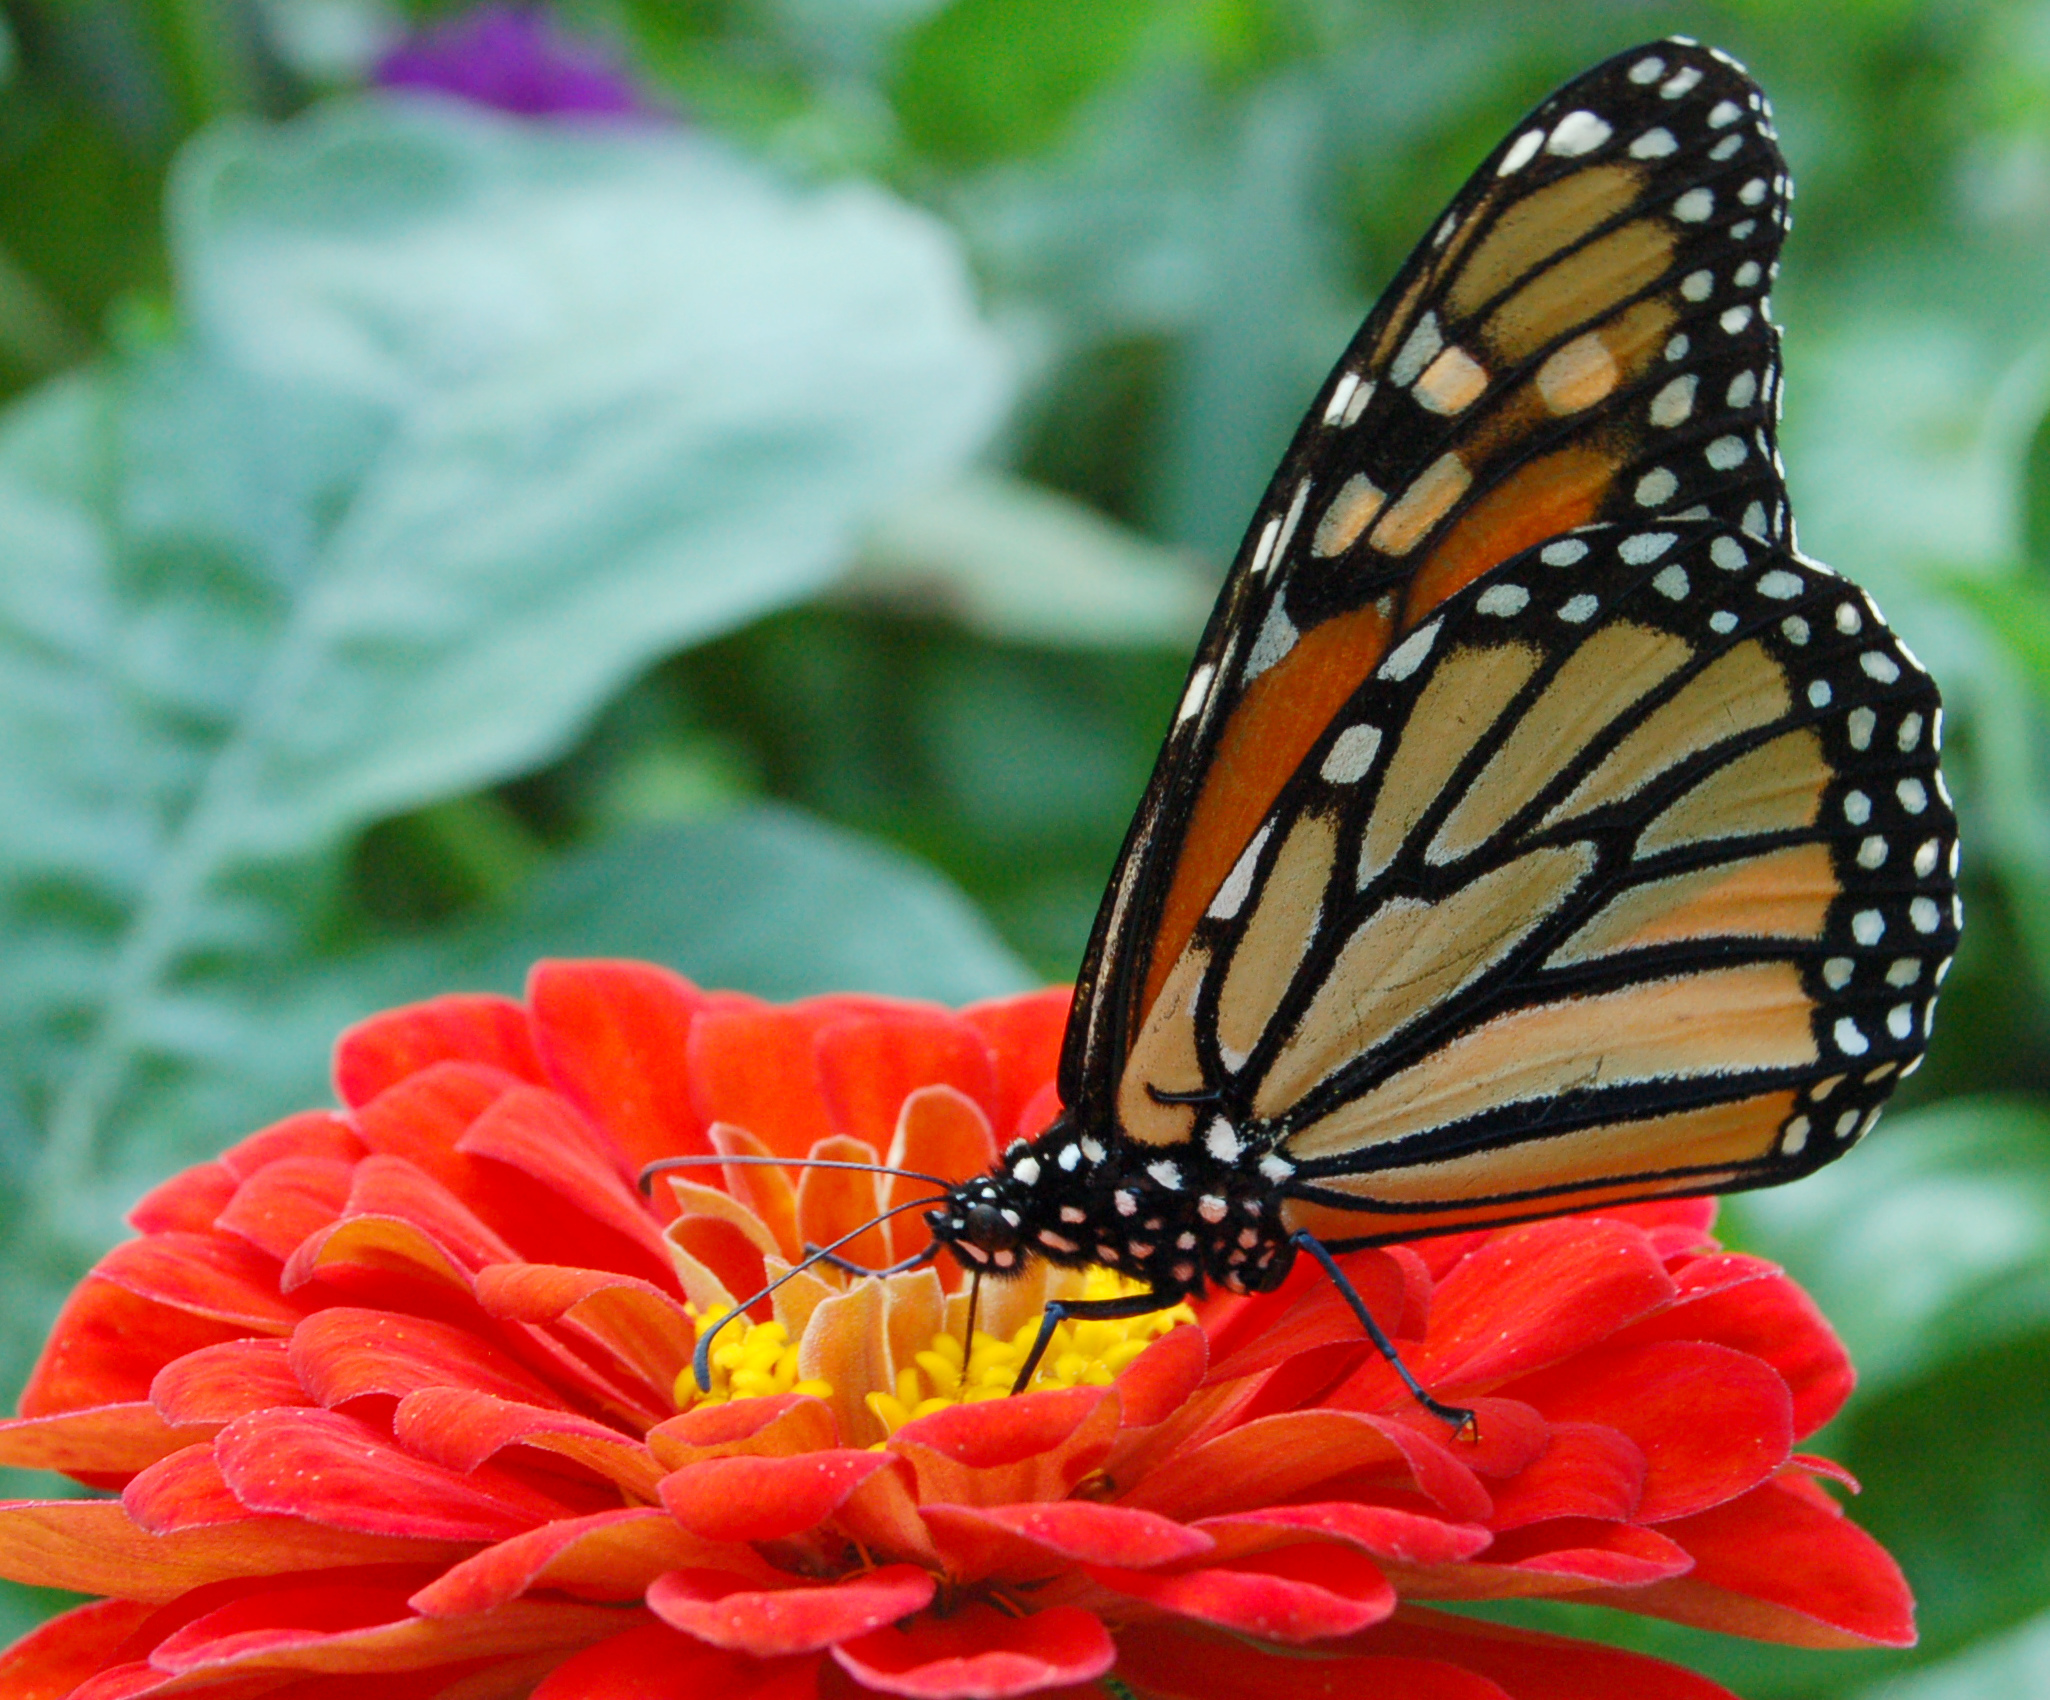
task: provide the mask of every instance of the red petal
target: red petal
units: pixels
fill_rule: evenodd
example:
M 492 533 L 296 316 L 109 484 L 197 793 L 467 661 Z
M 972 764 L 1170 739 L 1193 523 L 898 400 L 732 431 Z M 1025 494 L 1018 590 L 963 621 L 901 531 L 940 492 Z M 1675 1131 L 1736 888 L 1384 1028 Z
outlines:
M 1562 1517 L 1628 1519 L 1637 1512 L 1647 1468 L 1642 1450 L 1629 1437 L 1603 1425 L 1564 1422 L 1553 1425 L 1551 1443 L 1545 1454 L 1510 1481 L 1495 1490 L 1495 1509 L 1489 1525 L 1499 1532 Z
M 1299 1354 L 1335 1345 L 1372 1350 L 1358 1321 L 1338 1289 L 1319 1269 L 1317 1276 L 1283 1309 L 1249 1329 L 1242 1321 L 1233 1328 L 1233 1336 L 1244 1342 L 1215 1364 L 1207 1379 L 1212 1384 L 1273 1368 Z M 1405 1313 L 1407 1295 L 1403 1268 L 1383 1251 L 1347 1254 L 1340 1264 L 1377 1321 L 1386 1331 L 1399 1332 Z
M 137 1527 L 117 1500 L 65 1501 L 0 1504 L 0 1577 L 41 1587 L 163 1603 L 217 1581 L 298 1571 L 391 1563 L 440 1564 L 462 1554 L 459 1546 L 352 1534 L 286 1517 L 260 1517 L 155 1536 Z
M 1646 1700 L 1736 1700 L 1728 1691 L 1705 1678 L 1659 1660 L 1597 1644 L 1410 1608 L 1347 1643 L 1362 1652 L 1446 1661 L 1499 1684 L 1517 1700 Z
M 399 1398 L 422 1387 L 463 1387 L 521 1401 L 560 1408 L 563 1401 L 505 1353 L 462 1327 L 385 1311 L 335 1306 L 307 1318 L 295 1331 L 289 1346 L 291 1370 L 316 1401 L 329 1407 L 371 1394 Z
M 1170 1576 L 1089 1567 L 1087 1574 L 1102 1586 L 1163 1610 L 1266 1640 L 1300 1644 L 1353 1633 L 1387 1617 L 1396 1607 L 1395 1591 L 1373 1560 L 1342 1545 L 1302 1544 L 1251 1557 L 1230 1567 L 1206 1568 Z
M 208 1162 L 185 1170 L 148 1191 L 129 1211 L 126 1220 L 137 1233 L 148 1234 L 177 1230 L 200 1232 L 213 1227 L 214 1219 L 234 1193 L 237 1183 L 233 1174 L 220 1162 Z
M 1048 1128 L 1061 1112 L 1062 1106 L 1056 1082 L 1049 1080 L 1041 1089 L 1026 1100 L 1011 1130 L 1011 1136 L 1029 1138 Z
M 1058 1607 L 1016 1619 L 983 1604 L 972 1604 L 944 1619 L 921 1619 L 908 1629 L 886 1628 L 834 1647 L 833 1658 L 867 1688 L 922 1700 L 990 1700 L 1088 1681 L 1109 1671 L 1117 1660 L 1117 1648 L 1099 1620 L 1079 1608 Z
M 539 1084 L 547 1079 L 532 1039 L 525 1009 L 511 999 L 481 994 L 448 995 L 376 1015 L 345 1032 L 337 1044 L 333 1065 L 334 1084 L 343 1104 L 360 1109 L 398 1083 L 445 1061 L 475 1063 Z
M 288 1343 L 281 1339 L 233 1341 L 188 1353 L 160 1371 L 150 1386 L 150 1399 L 167 1422 L 175 1424 L 221 1423 L 273 1405 L 303 1405 L 311 1402 L 290 1368 Z
M 1514 1391 L 1556 1420 L 1604 1424 L 1630 1437 L 1646 1456 L 1646 1474 L 1636 1519 L 1648 1523 L 1688 1515 L 1747 1492 L 1786 1462 L 1792 1446 L 1792 1406 L 1785 1384 L 1769 1366 L 1746 1354 L 1700 1342 L 1668 1342 L 1589 1354 L 1517 1385 Z
M 726 1191 L 755 1215 L 787 1259 L 794 1262 L 802 1255 L 796 1215 L 796 1190 L 788 1172 L 781 1167 L 751 1163 L 723 1167 L 722 1176 Z M 707 1138 L 721 1155 L 755 1157 L 785 1155 L 744 1128 L 730 1123 L 716 1121 L 707 1129 Z
M 1174 1327 L 1151 1343 L 1117 1378 L 1115 1384 L 1121 1403 L 1121 1424 L 1128 1428 L 1151 1427 L 1166 1420 L 1190 1399 L 1205 1380 L 1209 1343 L 1202 1327 Z
M 621 1601 L 639 1599 L 656 1576 L 682 1567 L 721 1564 L 729 1571 L 729 1583 L 768 1583 L 777 1576 L 747 1548 L 713 1546 L 683 1532 L 663 1510 L 638 1506 L 556 1521 L 492 1546 L 457 1565 L 411 1597 L 409 1607 L 426 1616 L 455 1616 L 488 1611 L 535 1588 L 557 1589 L 579 1597 Z
M 1355 1697 L 1359 1700 L 1513 1700 L 1510 1691 L 1451 1662 L 1381 1655 L 1370 1649 L 1390 1626 L 1377 1624 L 1352 1640 L 1361 1652 L 1321 1657 L 1265 1652 L 1248 1642 L 1169 1623 L 1131 1625 L 1120 1631 L 1118 1677 L 1137 1692 L 1172 1700 L 1331 1700 L 1335 1697 Z
M 774 1154 L 803 1156 L 815 1142 L 836 1132 L 821 1091 L 813 1036 L 827 1013 L 813 1008 L 774 1008 L 724 996 L 701 1012 L 691 1028 L 687 1064 L 693 1110 L 704 1123 L 731 1122 L 759 1137 Z
M 1838 1412 L 1855 1384 L 1855 1370 L 1834 1330 L 1810 1297 L 1779 1269 L 1758 1259 L 1726 1254 L 1695 1259 L 1678 1272 L 1680 1299 L 1670 1308 L 1634 1324 L 1615 1344 L 1671 1339 L 1711 1341 L 1743 1351 L 1772 1365 L 1787 1383 L 1793 1398 L 1795 1438 L 1812 1435 Z
M 372 1154 L 356 1166 L 347 1215 L 382 1216 L 413 1224 L 449 1253 L 462 1268 L 473 1271 L 494 1263 L 513 1261 L 517 1255 L 512 1246 L 476 1214 L 462 1196 L 406 1157 Z
M 889 1149 L 905 1099 L 919 1088 L 948 1084 L 979 1104 L 990 1101 L 996 1080 L 988 1046 L 979 1033 L 951 1012 L 930 1006 L 907 1005 L 886 1015 L 837 1020 L 818 1029 L 815 1041 L 818 1074 L 824 1100 L 836 1129 L 882 1150 Z
M 1057 986 L 1033 993 L 971 1005 L 959 1012 L 961 1020 L 981 1034 L 990 1051 L 994 1072 L 992 1092 L 987 1102 L 991 1122 L 1006 1140 L 1021 1130 L 1021 1116 L 1031 1100 L 1052 1085 L 1073 999 L 1070 988 Z
M 920 1087 L 905 1097 L 885 1160 L 890 1166 L 948 1178 L 964 1178 L 986 1171 L 996 1160 L 996 1142 L 988 1117 L 974 1100 L 950 1085 Z M 893 1256 L 901 1258 L 922 1247 L 930 1234 L 917 1214 L 909 1211 L 886 1224 Z M 884 1180 L 883 1204 L 893 1207 L 932 1192 L 929 1183 L 898 1175 Z
M 644 1445 L 595 1420 L 562 1409 L 539 1407 L 461 1388 L 431 1387 L 412 1392 L 399 1401 L 391 1421 L 396 1441 L 414 1455 L 467 1475 L 509 1448 L 520 1447 L 577 1464 L 640 1500 L 653 1495 L 663 1473 Z M 532 1466 L 536 1460 L 518 1457 L 510 1462 Z
M 263 1411 L 229 1425 L 214 1444 L 223 1475 L 241 1502 L 254 1510 L 300 1516 L 338 1529 L 438 1540 L 497 1540 L 565 1513 L 563 1504 L 487 1468 L 466 1475 L 411 1457 L 362 1422 L 332 1411 Z
M 904 1425 L 886 1444 L 914 1467 L 920 1503 L 992 1505 L 1061 1499 L 1106 1458 L 1117 1431 L 1119 1405 L 1108 1389 L 1083 1387 L 949 1407 Z
M 1380 1425 L 1359 1413 L 1306 1411 L 1259 1418 L 1200 1445 L 1177 1453 L 1135 1485 L 1125 1502 L 1187 1520 L 1262 1507 L 1297 1496 L 1317 1484 L 1359 1470 L 1382 1466 L 1400 1474 L 1404 1456 Z
M 749 1455 L 784 1456 L 833 1448 L 840 1441 L 831 1408 L 825 1401 L 803 1395 L 789 1394 L 700 1406 L 669 1419 L 649 1431 L 645 1439 L 659 1461 L 672 1470 L 702 1458 Z
M 674 1283 L 674 1271 L 652 1212 L 623 1175 L 620 1153 L 602 1146 L 597 1135 L 565 1101 L 551 1092 L 517 1087 L 498 1098 L 457 1140 L 457 1151 L 504 1165 L 540 1189 L 543 1218 L 520 1234 L 534 1259 L 637 1274 L 664 1288 Z M 527 1194 L 529 1189 L 509 1186 L 506 1191 Z
M 1676 1289 L 1642 1232 L 1613 1221 L 1569 1219 L 1535 1223 L 1499 1233 L 1450 1271 L 1434 1293 L 1428 1349 L 1412 1367 L 1426 1386 L 1440 1388 L 1491 1385 L 1582 1353 L 1633 1320 L 1671 1301 Z
M 1629 1223 L 1648 1233 L 1656 1233 L 1662 1230 L 1678 1230 L 1705 1238 L 1712 1232 L 1718 1215 L 1719 1200 L 1713 1197 L 1700 1197 L 1649 1201 L 1636 1204 L 1605 1207 L 1594 1214 Z
M 239 1181 L 247 1180 L 268 1163 L 296 1157 L 322 1158 L 354 1163 L 367 1153 L 351 1122 L 335 1112 L 323 1110 L 297 1113 L 256 1132 L 223 1151 L 218 1160 Z
M 224 1232 L 236 1234 L 263 1253 L 284 1262 L 307 1237 L 332 1223 L 347 1205 L 355 1164 L 325 1157 L 288 1157 L 266 1164 L 244 1181 L 219 1213 L 216 1225 Z
M 120 1501 L 135 1525 L 153 1534 L 247 1521 L 257 1515 L 235 1498 L 221 1474 L 210 1443 L 194 1444 L 138 1473 L 123 1491 Z
M 660 1623 L 651 1623 L 622 1633 L 574 1655 L 555 1668 L 532 1693 L 531 1700 L 753 1700 L 766 1669 L 758 1662 L 711 1648 Z M 817 1656 L 766 1668 L 769 1672 L 793 1669 L 809 1677 Z
M 479 1270 L 476 1281 L 477 1301 L 490 1316 L 532 1323 L 558 1322 L 608 1351 L 668 1401 L 677 1376 L 688 1366 L 696 1339 L 693 1323 L 676 1300 L 641 1280 L 608 1272 L 547 1265 L 508 1263 Z
M 1350 1544 L 1376 1557 L 1418 1567 L 1455 1564 L 1487 1548 L 1493 1537 L 1485 1526 L 1450 1522 L 1402 1510 L 1345 1500 L 1272 1507 L 1205 1520 L 1198 1527 L 1217 1538 L 1221 1552 L 1233 1555 L 1300 1540 L 1307 1533 Z
M 93 1274 L 137 1295 L 250 1333 L 287 1334 L 305 1314 L 305 1307 L 280 1296 L 278 1263 L 241 1241 L 221 1234 L 173 1232 L 151 1236 L 117 1245 L 96 1267 Z
M 936 1505 L 923 1507 L 923 1516 L 955 1581 L 977 1580 L 1001 1571 L 1007 1580 L 1025 1580 L 1054 1575 L 1067 1564 L 1090 1563 L 1140 1569 L 1202 1556 L 1214 1550 L 1214 1539 L 1162 1516 L 1123 1507 L 1072 1500 L 985 1508 Z
M 7 1700 L 60 1700 L 114 1658 L 132 1632 L 148 1621 L 156 1609 L 147 1603 L 122 1600 L 102 1600 L 75 1607 L 48 1620 L 0 1652 L 0 1695 Z
M 68 1297 L 17 1406 L 25 1418 L 143 1399 L 160 1369 L 189 1352 L 239 1336 L 244 1330 L 148 1300 L 108 1281 L 89 1276 Z
M 615 1141 L 635 1170 L 663 1156 L 709 1154 L 703 1123 L 692 1107 L 683 1060 L 691 1026 L 707 999 L 691 982 L 667 970 L 643 963 L 603 961 L 539 963 L 530 975 L 527 988 L 534 1038 L 541 1058 L 556 1086 Z
M 1731 1502 L 1663 1528 L 1696 1559 L 1693 1572 L 1681 1580 L 1610 1597 L 1607 1603 L 1729 1633 L 1805 1647 L 1906 1646 L 1914 1644 L 1913 1599 L 1897 1565 L 1879 1544 L 1836 1511 L 1817 1505 L 1775 1480 Z
M 797 1187 L 798 1229 L 803 1242 L 813 1245 L 831 1245 L 859 1229 L 859 1236 L 840 1245 L 836 1254 L 867 1268 L 880 1268 L 892 1260 L 891 1244 L 880 1218 L 883 1202 L 880 1176 L 870 1173 L 808 1167 L 799 1171 Z M 879 1164 L 877 1147 L 858 1138 L 837 1137 L 818 1141 L 806 1155 L 825 1161 Z M 935 1189 L 925 1184 L 921 1192 L 929 1196 Z
M 743 1456 L 705 1459 L 665 1477 L 660 1488 L 663 1503 L 686 1530 L 708 1539 L 746 1541 L 779 1539 L 813 1528 L 832 1514 L 864 1479 L 894 1462 L 886 1453 L 841 1449 L 785 1458 Z
M 1464 1575 L 1479 1582 L 1472 1590 L 1458 1584 L 1436 1589 L 1431 1578 L 1422 1578 L 1419 1591 L 1435 1597 L 1495 1597 L 1560 1591 L 1551 1579 L 1568 1581 L 1575 1591 L 1587 1585 L 1637 1587 L 1685 1574 L 1693 1564 L 1686 1551 L 1659 1532 L 1627 1524 L 1585 1519 L 1566 1519 L 1528 1527 L 1499 1538 L 1480 1561 L 1465 1568 Z
M 923 1609 L 934 1596 L 935 1584 L 927 1573 L 908 1565 L 890 1565 L 843 1582 L 755 1591 L 739 1589 L 731 1572 L 680 1568 L 657 1578 L 647 1591 L 647 1605 L 665 1622 L 713 1645 L 765 1659 L 812 1652 L 878 1629 Z
M 98 1476 L 125 1475 L 144 1468 L 186 1446 L 211 1438 L 211 1426 L 172 1427 L 153 1403 L 138 1401 L 0 1423 L 0 1465 Z
M 486 1195 L 502 1190 L 494 1184 L 500 1177 L 480 1172 L 478 1165 L 455 1151 L 459 1139 L 497 1099 L 520 1084 L 516 1078 L 497 1070 L 465 1062 L 440 1062 L 397 1081 L 360 1110 L 357 1119 L 362 1138 L 373 1154 L 404 1160 L 471 1209 L 489 1217 Z

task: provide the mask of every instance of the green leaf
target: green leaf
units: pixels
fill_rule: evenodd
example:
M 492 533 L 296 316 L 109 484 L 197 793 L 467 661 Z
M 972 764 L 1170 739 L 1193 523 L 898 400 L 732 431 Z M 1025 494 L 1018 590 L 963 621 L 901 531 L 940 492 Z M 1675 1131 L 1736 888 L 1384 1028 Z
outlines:
M 659 656 L 811 593 L 841 569 L 871 516 L 974 453 L 1006 399 L 1005 360 L 976 313 L 958 252 L 934 223 L 867 187 L 800 190 L 677 130 L 541 128 L 434 107 L 361 104 L 203 138 L 180 164 L 172 218 L 190 335 L 131 349 L 97 377 L 38 394 L 0 425 L 0 725 L 0 921 L 9 933 L 0 1042 L 31 1118 L 50 1128 L 39 1181 L 45 1214 L 75 1217 L 82 1243 L 108 1231 L 112 1194 L 92 1187 L 106 1138 L 141 1141 L 159 1169 L 222 1132 L 149 1114 L 193 1070 L 222 1082 L 254 1069 L 247 987 L 291 972 L 332 899 L 337 858 L 369 823 L 534 768 L 570 745 L 601 705 Z
M 993 641 L 1059 648 L 1191 647 L 1201 632 L 1216 591 L 1193 558 L 1158 545 L 1058 492 L 997 475 L 982 473 L 921 495 L 893 510 L 870 532 L 844 594 L 910 610 L 940 612 Z

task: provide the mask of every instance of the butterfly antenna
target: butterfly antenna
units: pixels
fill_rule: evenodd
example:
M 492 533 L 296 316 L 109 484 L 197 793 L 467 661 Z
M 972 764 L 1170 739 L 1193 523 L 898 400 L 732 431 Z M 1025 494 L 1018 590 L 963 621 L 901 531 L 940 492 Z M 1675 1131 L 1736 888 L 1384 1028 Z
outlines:
M 943 1200 L 943 1195 L 910 1200 L 885 1210 L 848 1233 L 812 1252 L 791 1268 L 721 1317 L 699 1335 L 693 1358 L 693 1375 L 700 1392 L 708 1392 L 711 1386 L 710 1353 L 713 1340 L 727 1324 L 744 1315 L 757 1303 L 771 1295 L 785 1284 L 827 1258 L 832 1253 L 886 1220 L 911 1209 L 929 1206 Z
M 790 1168 L 816 1168 L 845 1170 L 918 1180 L 950 1190 L 957 1183 L 949 1178 L 892 1166 L 851 1161 L 759 1155 L 708 1155 L 670 1158 L 650 1163 L 639 1172 L 638 1185 L 643 1194 L 650 1194 L 654 1178 L 663 1173 L 683 1169 L 720 1166 L 774 1166 Z

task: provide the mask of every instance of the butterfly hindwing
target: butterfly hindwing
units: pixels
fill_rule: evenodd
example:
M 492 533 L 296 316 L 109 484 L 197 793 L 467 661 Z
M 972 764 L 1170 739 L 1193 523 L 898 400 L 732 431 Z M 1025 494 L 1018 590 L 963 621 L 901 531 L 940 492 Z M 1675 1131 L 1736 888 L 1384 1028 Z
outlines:
M 1688 42 L 1665 42 L 1616 57 L 1545 101 L 1484 163 L 1391 286 L 1313 405 L 1255 517 L 1201 645 L 1162 755 L 1123 850 L 1084 963 L 1062 1065 L 1062 1098 L 1084 1116 L 1109 1115 L 1130 1052 L 1200 920 L 1272 805 L 1339 710 L 1394 646 L 1461 588 L 1530 544 L 1598 520 L 1687 514 L 1720 521 L 1759 540 L 1784 540 L 1790 526 L 1773 437 L 1779 386 L 1778 344 L 1765 305 L 1787 219 L 1788 185 L 1763 95 L 1733 61 Z
M 1935 688 L 1860 591 L 1828 570 L 1716 520 L 1592 526 L 1524 552 L 1453 596 L 1397 644 L 1326 727 L 1193 930 L 1131 1052 L 1115 1105 L 1126 1136 L 1161 1147 L 1218 1138 L 1283 1159 L 1293 1221 L 1340 1245 L 1629 1197 L 1762 1185 L 1817 1166 L 1860 1135 L 1926 1044 L 1936 989 L 1956 942 L 1955 824 L 1936 764 L 1941 715 Z

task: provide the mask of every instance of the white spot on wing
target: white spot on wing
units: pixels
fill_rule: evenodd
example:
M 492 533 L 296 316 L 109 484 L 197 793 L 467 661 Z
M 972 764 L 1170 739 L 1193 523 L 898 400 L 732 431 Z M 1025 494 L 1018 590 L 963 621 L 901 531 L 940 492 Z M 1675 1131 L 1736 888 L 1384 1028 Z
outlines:
M 1586 154 L 1598 148 L 1610 138 L 1612 130 L 1610 125 L 1593 113 L 1585 110 L 1577 110 L 1568 114 L 1555 125 L 1546 144 L 1546 151 L 1559 157 L 1575 157 Z
M 1443 347 L 1443 338 L 1435 313 L 1426 312 L 1414 327 L 1391 363 L 1388 372 L 1389 381 L 1404 389 L 1412 384 Z
M 1537 130 L 1532 130 L 1519 137 L 1506 154 L 1497 169 L 1498 176 L 1506 177 L 1522 169 L 1538 152 L 1544 141 L 1544 132 Z
M 1408 679 L 1417 671 L 1433 647 L 1441 622 L 1433 621 L 1410 635 L 1388 655 L 1377 670 L 1376 678 L 1399 681 Z
M 1326 782 L 1334 784 L 1356 783 L 1371 767 L 1382 741 L 1382 731 L 1378 726 L 1359 724 L 1345 728 L 1334 740 L 1319 769 L 1320 775 Z
M 1207 662 L 1199 666 L 1192 675 L 1177 711 L 1176 720 L 1177 725 L 1187 721 L 1201 710 L 1206 700 L 1215 671 L 1214 665 Z
M 1249 843 L 1219 888 L 1207 912 L 1212 918 L 1231 919 L 1238 913 L 1250 892 L 1259 856 L 1272 831 L 1272 821 L 1262 826 Z
M 1520 612 L 1529 604 L 1529 592 L 1522 585 L 1503 583 L 1492 586 L 1477 599 L 1475 606 L 1478 612 L 1504 617 L 1512 616 Z

